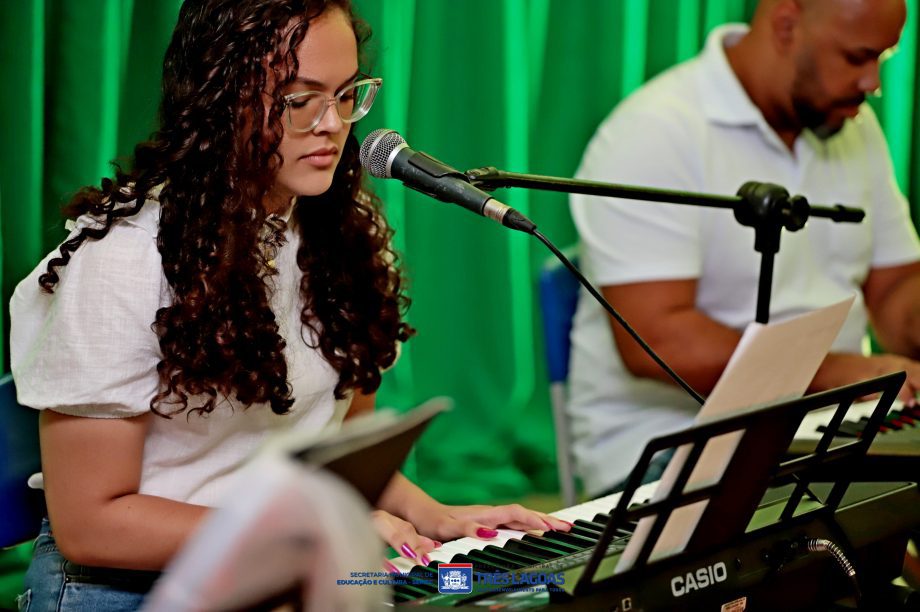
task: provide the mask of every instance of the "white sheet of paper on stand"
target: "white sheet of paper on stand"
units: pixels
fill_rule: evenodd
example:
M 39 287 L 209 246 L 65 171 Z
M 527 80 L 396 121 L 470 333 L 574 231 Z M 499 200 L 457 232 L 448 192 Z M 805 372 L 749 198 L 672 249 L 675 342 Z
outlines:
M 800 397 L 805 393 L 843 324 L 855 298 L 849 299 L 781 322 L 765 324 L 752 323 L 746 329 L 722 375 L 697 416 L 696 423 L 702 424 L 746 410 Z M 719 481 L 744 433 L 740 431 L 713 438 L 706 446 L 684 489 L 690 491 Z M 674 510 L 664 528 L 650 557 L 650 561 L 675 554 L 684 550 L 708 502 L 706 500 Z M 642 518 L 617 565 L 616 572 L 625 571 L 632 567 L 656 517 Z M 669 493 L 690 450 L 688 445 L 677 449 L 664 472 L 653 500 L 661 500 Z

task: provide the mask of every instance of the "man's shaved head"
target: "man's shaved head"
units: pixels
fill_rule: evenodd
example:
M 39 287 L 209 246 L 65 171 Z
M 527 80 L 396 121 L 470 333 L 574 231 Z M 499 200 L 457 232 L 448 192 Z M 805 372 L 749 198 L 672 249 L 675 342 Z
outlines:
M 783 94 L 773 94 L 775 99 L 788 98 L 786 105 L 775 110 L 776 122 L 793 128 L 810 128 L 820 136 L 829 136 L 840 129 L 847 118 L 855 116 L 866 95 L 879 90 L 879 66 L 887 51 L 897 44 L 906 16 L 905 0 L 762 0 L 756 9 L 751 31 L 758 62 L 774 75 L 787 75 L 787 82 L 780 85 L 788 90 Z

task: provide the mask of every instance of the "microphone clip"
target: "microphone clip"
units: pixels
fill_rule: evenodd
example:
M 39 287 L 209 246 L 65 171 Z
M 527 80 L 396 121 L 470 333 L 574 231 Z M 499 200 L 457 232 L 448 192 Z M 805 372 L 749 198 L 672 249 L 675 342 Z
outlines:
M 454 169 L 437 159 L 423 152 L 416 152 L 413 156 L 408 159 L 408 163 L 431 176 L 436 178 L 453 177 L 462 180 L 467 183 L 471 182 L 466 175 Z
M 477 168 L 468 170 L 464 175 L 466 180 L 478 188 L 484 191 L 491 192 L 498 187 L 503 186 L 500 179 L 504 173 L 494 167 L 493 166 Z

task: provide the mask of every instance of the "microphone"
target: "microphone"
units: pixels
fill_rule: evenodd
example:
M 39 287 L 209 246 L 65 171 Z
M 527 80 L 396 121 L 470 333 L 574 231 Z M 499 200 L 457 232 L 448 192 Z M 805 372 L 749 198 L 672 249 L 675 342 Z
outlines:
M 489 194 L 474 186 L 466 175 L 424 153 L 412 150 L 396 131 L 388 129 L 378 129 L 371 132 L 362 142 L 359 155 L 362 166 L 377 178 L 398 178 L 408 187 L 442 201 L 459 205 L 479 215 L 488 217 L 508 227 L 534 236 L 550 249 L 555 256 L 571 271 L 578 281 L 636 341 L 671 378 L 699 403 L 703 404 L 705 400 L 655 353 L 652 349 L 600 293 L 547 237 L 542 234 L 531 221 L 514 209 L 492 198 Z
M 372 176 L 380 178 L 397 178 L 406 186 L 441 201 L 459 205 L 474 213 L 494 220 L 509 228 L 532 234 L 536 231 L 536 225 L 516 210 L 494 199 L 491 195 L 472 185 L 463 173 L 424 153 L 412 150 L 399 133 L 389 129 L 377 129 L 368 134 L 361 146 L 359 155 L 361 164 Z

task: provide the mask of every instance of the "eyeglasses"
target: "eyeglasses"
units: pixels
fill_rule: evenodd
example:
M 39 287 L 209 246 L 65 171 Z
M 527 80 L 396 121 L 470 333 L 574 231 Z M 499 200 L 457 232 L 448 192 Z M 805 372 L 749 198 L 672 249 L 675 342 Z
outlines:
M 343 123 L 354 123 L 364 117 L 372 106 L 378 90 L 382 83 L 382 78 L 369 78 L 354 82 L 343 89 L 333 97 L 328 97 L 322 92 L 306 91 L 289 94 L 283 97 L 288 126 L 292 131 L 301 133 L 311 131 L 319 125 L 331 103 L 335 104 L 336 110 Z

